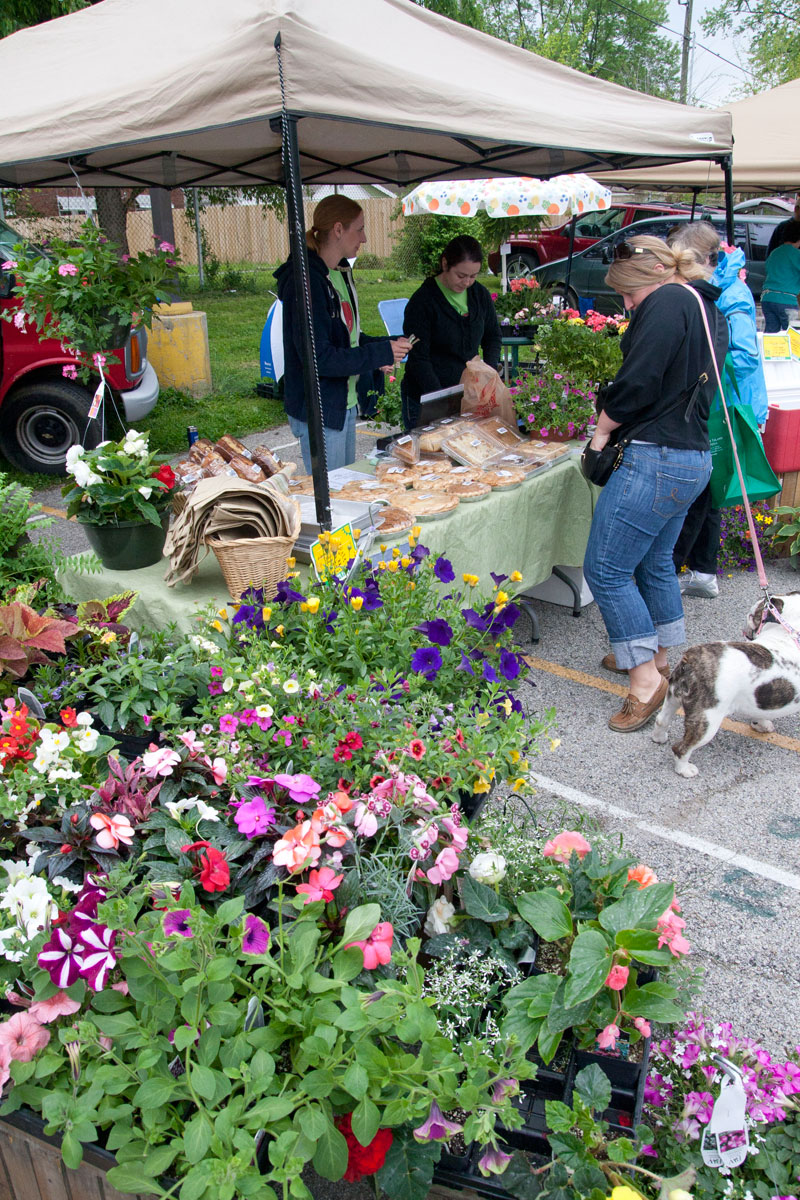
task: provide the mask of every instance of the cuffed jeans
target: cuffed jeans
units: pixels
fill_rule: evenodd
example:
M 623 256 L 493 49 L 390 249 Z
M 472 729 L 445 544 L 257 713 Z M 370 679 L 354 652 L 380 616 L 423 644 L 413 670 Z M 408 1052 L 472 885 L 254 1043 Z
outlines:
M 649 661 L 659 647 L 678 646 L 685 641 L 682 600 L 672 554 L 688 508 L 707 485 L 711 471 L 711 453 L 634 443 L 626 448 L 622 463 L 601 492 L 594 514 L 584 564 L 584 574 L 604 620 L 618 667 L 628 670 Z
M 324 426 L 324 432 L 327 468 L 330 471 L 350 464 L 355 461 L 356 445 L 356 406 L 348 408 L 343 429 L 338 431 Z M 308 427 L 307 423 L 287 414 L 287 419 L 292 433 L 299 441 L 305 470 L 308 475 L 312 469 Z

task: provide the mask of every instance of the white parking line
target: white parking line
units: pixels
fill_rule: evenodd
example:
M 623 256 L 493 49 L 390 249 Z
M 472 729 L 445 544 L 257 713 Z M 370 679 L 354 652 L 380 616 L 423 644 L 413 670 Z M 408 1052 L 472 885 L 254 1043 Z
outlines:
M 543 788 L 581 807 L 600 809 L 612 815 L 633 821 L 636 828 L 655 836 L 693 850 L 701 854 L 712 857 L 753 874 L 800 892 L 800 876 L 749 856 L 737 853 L 730 849 L 679 830 L 673 830 L 638 819 L 636 814 L 534 772 L 531 777 Z

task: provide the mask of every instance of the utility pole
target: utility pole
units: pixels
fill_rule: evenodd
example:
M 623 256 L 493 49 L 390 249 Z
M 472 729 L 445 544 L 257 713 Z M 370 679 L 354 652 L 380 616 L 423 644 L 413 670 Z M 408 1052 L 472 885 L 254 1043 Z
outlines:
M 680 86 L 680 102 L 686 104 L 688 100 L 689 80 L 689 60 L 692 38 L 691 32 L 693 0 L 678 0 L 678 4 L 685 5 L 686 9 L 682 42 Z

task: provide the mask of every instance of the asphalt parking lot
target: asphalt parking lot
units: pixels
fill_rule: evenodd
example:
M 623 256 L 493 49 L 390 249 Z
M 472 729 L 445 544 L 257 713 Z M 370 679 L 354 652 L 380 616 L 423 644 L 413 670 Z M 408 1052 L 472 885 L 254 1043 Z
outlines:
M 544 821 L 553 809 L 587 813 L 609 833 L 622 833 L 627 848 L 664 878 L 675 878 L 695 962 L 705 976 L 698 1005 L 709 1017 L 732 1020 L 736 1032 L 761 1039 L 773 1053 L 800 1042 L 800 904 L 800 717 L 782 719 L 775 734 L 761 736 L 742 723 L 730 723 L 694 758 L 701 772 L 690 781 L 676 776 L 669 747 L 653 744 L 649 728 L 633 734 L 613 734 L 605 724 L 627 689 L 598 665 L 608 646 L 597 607 L 590 603 L 576 620 L 570 607 L 534 600 L 542 637 L 533 644 L 527 617 L 518 623 L 518 641 L 532 663 L 529 683 L 522 692 L 531 713 L 555 708 L 559 745 L 551 752 L 548 742 L 536 764 L 538 791 L 532 802 Z M 722 578 L 718 599 L 685 599 L 689 644 L 724 639 L 739 640 L 746 615 L 760 594 L 756 575 L 742 572 Z M 59 484 L 35 495 L 56 518 L 54 528 L 66 554 L 87 548 L 81 527 L 63 519 Z M 800 590 L 800 578 L 785 559 L 767 564 L 772 592 Z M 252 444 L 264 442 L 290 460 L 295 445 L 286 426 L 244 439 Z M 372 447 L 373 436 L 365 426 L 359 433 L 358 454 Z M 679 737 L 680 716 L 671 726 L 671 741 Z

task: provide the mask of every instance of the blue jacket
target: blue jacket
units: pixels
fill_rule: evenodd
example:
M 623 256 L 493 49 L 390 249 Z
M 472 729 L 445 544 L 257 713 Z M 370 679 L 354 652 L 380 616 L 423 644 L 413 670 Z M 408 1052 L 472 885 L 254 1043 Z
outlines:
M 315 348 L 318 367 L 324 426 L 334 430 L 342 430 L 347 413 L 348 379 L 393 363 L 393 354 L 388 337 L 374 339 L 362 334 L 360 347 L 350 347 L 350 334 L 343 319 L 339 297 L 329 278 L 328 268 L 320 256 L 309 249 L 308 259 Z M 303 359 L 303 345 L 295 301 L 294 277 L 291 258 L 275 272 L 278 296 L 283 304 L 283 329 L 285 362 L 284 385 L 284 406 L 287 414 L 303 422 L 308 421 L 302 363 Z M 341 265 L 355 307 L 357 302 L 346 262 Z
M 767 419 L 768 399 L 759 345 L 756 333 L 756 314 L 754 296 L 746 283 L 739 278 L 739 271 L 745 266 L 745 254 L 739 247 L 727 254 L 720 252 L 718 265 L 710 281 L 723 290 L 716 304 L 725 316 L 729 329 L 729 352 L 733 365 L 742 402 L 749 404 L 759 425 Z

